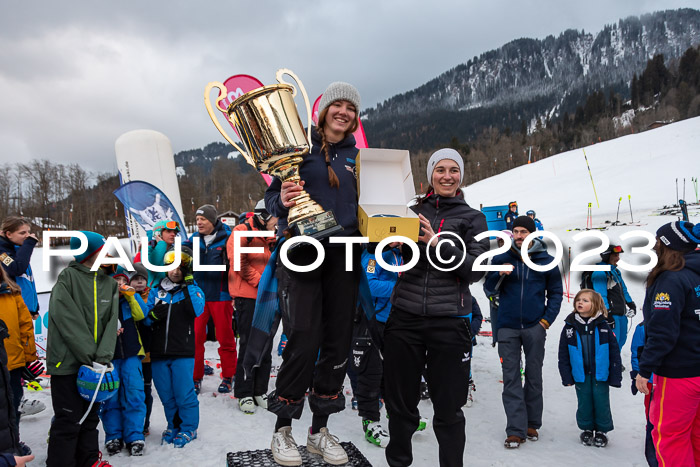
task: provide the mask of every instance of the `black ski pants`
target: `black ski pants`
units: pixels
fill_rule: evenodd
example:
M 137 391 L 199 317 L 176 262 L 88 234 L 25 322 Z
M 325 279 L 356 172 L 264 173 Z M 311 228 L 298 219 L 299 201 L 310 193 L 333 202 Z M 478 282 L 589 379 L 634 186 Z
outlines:
M 463 318 L 414 315 L 394 307 L 387 321 L 384 333 L 384 396 L 389 418 L 390 442 L 386 449 L 386 458 L 389 466 L 409 466 L 413 461 L 411 439 L 419 424 L 420 418 L 418 408 L 421 374 L 427 366 L 427 382 L 434 409 L 433 427 L 439 446 L 439 466 L 444 467 L 462 466 L 464 449 L 466 440 L 465 419 L 462 409 L 467 400 L 472 346 L 468 320 Z
M 346 271 L 344 247 L 326 247 L 324 262 L 313 271 L 301 273 L 288 270 L 279 260 L 277 269 L 278 287 L 283 324 L 288 341 L 282 355 L 283 361 L 276 379 L 276 390 L 269 396 L 268 409 L 282 418 L 300 418 L 303 408 L 303 401 L 307 388 L 312 389 L 309 399 L 309 404 L 314 414 L 323 416 L 342 411 L 345 406 L 345 399 L 342 391 L 346 370 L 353 329 L 353 320 L 358 294 L 359 274 L 362 273 L 359 248 L 353 253 L 354 266 L 352 271 Z M 315 259 L 316 253 L 314 248 L 310 253 L 309 265 Z M 304 264 L 297 257 L 294 264 Z
M 255 309 L 256 300 L 251 298 L 236 297 L 234 300 L 234 307 L 235 319 L 239 336 L 238 341 L 239 346 L 238 355 L 239 364 L 236 369 L 234 387 L 234 394 L 236 398 L 259 396 L 268 392 L 268 386 L 270 377 L 272 357 L 270 348 L 265 352 L 260 366 L 253 369 L 253 374 L 247 378 L 246 377 L 243 364 L 245 357 Z
M 370 325 L 375 326 L 377 331 L 374 335 L 374 339 L 370 338 L 365 319 L 355 325 L 356 334 L 353 338 L 351 353 L 352 360 L 350 363 L 356 376 L 356 388 L 352 391 L 358 403 L 358 413 L 363 420 L 380 421 L 379 400 L 383 391 L 383 367 L 380 353 L 383 345 L 383 339 L 377 343 L 376 340 L 382 338 L 385 324 L 373 319 Z
M 101 404 L 94 403 L 82 425 L 78 423 L 88 408 L 89 402 L 81 397 L 77 388 L 77 374 L 71 375 L 51 375 L 51 394 L 54 418 L 50 428 L 47 461 L 47 467 L 91 467 L 98 459 L 99 455 L 98 426 L 99 421 L 98 412 Z

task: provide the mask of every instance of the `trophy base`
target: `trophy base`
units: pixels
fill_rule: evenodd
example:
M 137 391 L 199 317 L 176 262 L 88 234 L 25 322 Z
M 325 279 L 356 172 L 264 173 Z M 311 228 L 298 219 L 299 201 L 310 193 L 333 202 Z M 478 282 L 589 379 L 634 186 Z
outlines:
M 303 235 L 312 237 L 318 240 L 325 238 L 343 230 L 343 227 L 338 224 L 332 211 L 325 211 L 325 212 L 299 220 L 290 225 L 289 230 L 291 236 L 296 236 Z

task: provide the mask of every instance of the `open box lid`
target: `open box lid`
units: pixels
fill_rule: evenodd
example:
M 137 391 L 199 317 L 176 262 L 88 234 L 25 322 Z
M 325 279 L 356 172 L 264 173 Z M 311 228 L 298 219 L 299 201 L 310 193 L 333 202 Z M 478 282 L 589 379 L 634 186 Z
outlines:
M 362 148 L 357 156 L 359 204 L 370 216 L 377 214 L 392 215 L 403 217 L 417 217 L 407 206 L 415 196 L 415 191 L 411 168 L 409 152 L 405 150 Z

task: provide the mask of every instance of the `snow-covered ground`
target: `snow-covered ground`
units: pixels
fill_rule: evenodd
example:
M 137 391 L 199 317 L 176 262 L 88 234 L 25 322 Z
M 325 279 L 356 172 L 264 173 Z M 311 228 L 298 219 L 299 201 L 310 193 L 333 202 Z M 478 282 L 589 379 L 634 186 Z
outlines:
M 615 220 L 619 197 L 623 197 L 619 221 L 628 223 L 630 215 L 627 196 L 631 195 L 634 220 L 643 225 L 612 227 L 604 232 L 615 243 L 624 232 L 641 229 L 654 233 L 659 226 L 677 218 L 655 216 L 653 210 L 676 202 L 676 177 L 683 197 L 682 180 L 686 178 L 686 200 L 696 202 L 690 178 L 700 175 L 697 150 L 700 146 L 700 117 L 650 131 L 585 148 L 600 204 L 598 209 L 582 150 L 571 151 L 492 177 L 465 189 L 468 202 L 473 206 L 502 205 L 517 199 L 522 214 L 529 209 L 536 210 L 546 229 L 554 233 L 576 255 L 582 248 L 571 239 L 576 232 L 567 229 L 585 227 L 587 204 L 593 202 L 593 225 Z M 610 435 L 610 444 L 604 449 L 582 446 L 578 441 L 579 431 L 575 422 L 576 398 L 574 389 L 562 387 L 557 368 L 557 347 L 564 317 L 573 309 L 565 297 L 560 316 L 549 331 L 544 369 L 544 421 L 539 441 L 526 443 L 517 450 L 503 449 L 505 418 L 501 402 L 501 375 L 497 352 L 490 344 L 490 338 L 481 337 L 474 353 L 473 372 L 477 387 L 474 406 L 465 410 L 467 425 L 466 465 L 487 466 L 536 465 L 542 466 L 581 465 L 593 466 L 614 465 L 646 465 L 643 453 L 644 437 L 644 416 L 642 396 L 631 396 L 629 375 L 625 373 L 621 389 L 611 389 L 611 405 L 616 428 Z M 272 414 L 260 410 L 254 415 L 244 415 L 237 409 L 237 402 L 227 396 L 214 397 L 219 376 L 205 377 L 200 403 L 200 421 L 199 438 L 181 450 L 159 445 L 160 431 L 166 428 L 162 408 L 156 398 L 145 457 L 129 458 L 125 453 L 108 459 L 115 466 L 197 465 L 201 467 L 224 465 L 226 452 L 269 448 L 275 419 Z M 385 466 L 384 451 L 365 442 L 358 413 L 350 410 L 348 397 L 348 409 L 330 418 L 329 429 L 342 440 L 354 442 L 374 466 Z M 32 447 L 37 457 L 36 465 L 45 463 L 46 436 L 51 416 L 50 389 L 37 393 L 26 392 L 27 397 L 42 399 L 49 407 L 44 413 L 21 419 L 22 439 Z M 437 442 L 430 426 L 426 431 L 414 436 L 414 466 L 437 466 Z M 643 274 L 623 273 L 630 293 L 640 309 L 643 299 Z M 305 431 L 311 423 L 311 412 L 306 408 L 301 420 L 294 422 L 293 433 L 298 443 L 305 443 Z M 643 256 L 630 253 L 630 247 L 640 245 L 629 240 L 621 242 L 626 251 L 622 259 L 639 264 L 646 260 Z M 480 284 L 474 284 L 472 290 L 487 317 L 489 307 Z M 40 291 L 50 289 L 51 276 L 38 273 Z M 631 335 L 622 351 L 623 364 L 629 368 Z M 421 401 L 421 414 L 430 418 L 433 408 L 429 401 Z M 216 344 L 207 343 L 207 357 L 213 360 L 217 357 Z M 37 250 L 32 262 L 35 272 L 41 270 L 41 256 Z M 572 293 L 578 290 L 579 275 L 573 273 L 570 280 Z M 272 365 L 279 365 L 280 360 L 275 353 Z M 636 325 L 642 318 L 638 316 L 632 321 Z

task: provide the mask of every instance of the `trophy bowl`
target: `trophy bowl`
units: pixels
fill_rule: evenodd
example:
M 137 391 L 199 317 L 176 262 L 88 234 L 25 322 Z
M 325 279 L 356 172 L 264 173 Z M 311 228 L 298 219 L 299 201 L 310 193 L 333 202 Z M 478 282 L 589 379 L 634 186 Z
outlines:
M 213 110 L 209 96 L 212 88 L 219 88 L 220 94 L 216 104 L 228 95 L 226 87 L 221 82 L 210 82 L 205 89 L 205 104 L 214 124 L 227 141 L 233 145 L 245 158 L 247 162 L 261 172 L 277 177 L 283 182 L 300 183 L 299 170 L 304 155 L 310 151 L 311 112 L 307 94 L 297 77 L 290 70 L 282 69 L 277 72 L 278 84 L 269 85 L 247 92 L 236 99 L 228 106 L 227 116 L 238 135 L 245 150 L 231 139 L 220 124 Z M 333 211 L 326 211 L 303 190 L 293 200 L 297 203 L 290 208 L 287 218 L 291 235 L 309 235 L 318 238 L 322 238 L 343 229 L 337 224 Z M 308 126 L 306 133 L 298 113 L 294 98 L 296 91 L 293 85 L 282 82 L 281 74 L 288 74 L 294 78 L 299 85 L 307 108 Z

